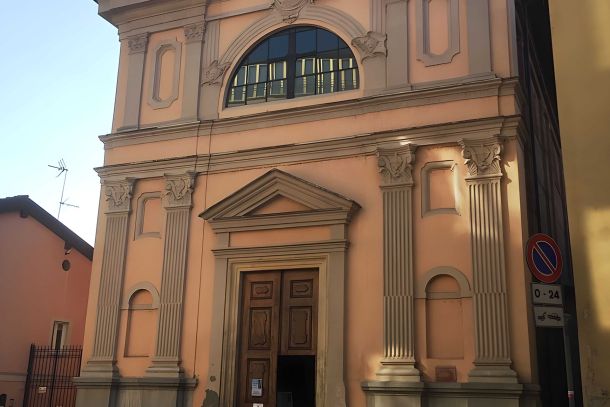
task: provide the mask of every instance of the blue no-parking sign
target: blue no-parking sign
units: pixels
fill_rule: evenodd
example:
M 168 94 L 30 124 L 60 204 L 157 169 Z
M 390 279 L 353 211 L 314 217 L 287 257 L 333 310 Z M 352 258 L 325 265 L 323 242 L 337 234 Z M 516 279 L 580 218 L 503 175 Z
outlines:
M 530 270 L 534 277 L 540 281 L 548 284 L 556 282 L 560 278 L 562 270 L 563 262 L 562 256 L 558 245 L 553 238 L 543 233 L 539 233 L 530 237 L 527 244 L 526 257 L 527 263 Z

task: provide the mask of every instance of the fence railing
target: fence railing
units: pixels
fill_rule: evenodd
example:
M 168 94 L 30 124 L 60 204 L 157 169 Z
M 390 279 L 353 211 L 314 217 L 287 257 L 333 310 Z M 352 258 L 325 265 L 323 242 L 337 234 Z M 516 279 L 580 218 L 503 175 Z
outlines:
M 76 390 L 72 378 L 79 376 L 82 353 L 82 347 L 72 346 L 56 349 L 52 347 L 38 347 L 31 344 L 27 377 L 26 382 L 23 407 L 74 407 L 76 398 Z

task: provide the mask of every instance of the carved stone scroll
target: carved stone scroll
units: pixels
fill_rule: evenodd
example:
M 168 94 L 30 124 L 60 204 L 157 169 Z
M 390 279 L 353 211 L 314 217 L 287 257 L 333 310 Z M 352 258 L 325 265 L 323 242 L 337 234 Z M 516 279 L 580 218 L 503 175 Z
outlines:
M 216 85 L 221 83 L 227 70 L 231 63 L 225 63 L 221 64 L 218 60 L 214 60 L 203 72 L 203 80 L 202 85 Z
M 387 36 L 385 34 L 374 32 L 369 31 L 366 35 L 361 37 L 357 37 L 352 40 L 352 44 L 359 50 L 362 56 L 361 61 L 380 55 L 385 56 L 387 55 L 386 40 Z
M 274 0 L 271 6 L 279 12 L 282 17 L 282 20 L 287 23 L 290 24 L 298 18 L 301 11 L 305 6 L 314 2 L 314 0 Z

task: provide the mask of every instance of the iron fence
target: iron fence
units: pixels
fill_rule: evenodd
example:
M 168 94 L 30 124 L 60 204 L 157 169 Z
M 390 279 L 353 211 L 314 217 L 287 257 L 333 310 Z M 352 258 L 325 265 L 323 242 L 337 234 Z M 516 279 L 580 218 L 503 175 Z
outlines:
M 52 347 L 38 347 L 31 344 L 23 407 L 74 407 L 76 397 L 76 390 L 72 378 L 79 376 L 82 354 L 82 347 L 72 346 L 56 349 Z

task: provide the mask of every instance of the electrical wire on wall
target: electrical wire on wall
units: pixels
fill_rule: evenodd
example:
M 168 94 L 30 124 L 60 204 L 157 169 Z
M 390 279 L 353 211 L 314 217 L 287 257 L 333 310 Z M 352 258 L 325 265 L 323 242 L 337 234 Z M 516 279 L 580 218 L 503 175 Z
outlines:
M 202 221 L 202 238 L 200 258 L 200 263 L 198 289 L 197 310 L 195 337 L 194 362 L 194 375 L 196 375 L 197 363 L 196 365 L 198 350 L 198 341 L 199 327 L 200 311 L 201 295 L 204 255 L 204 249 L 206 241 L 206 237 L 205 230 L 206 222 Z M 204 174 L 205 178 L 203 194 L 204 198 L 203 203 L 203 210 L 207 209 L 207 202 L 209 174 L 211 163 L 211 151 L 212 137 L 215 121 L 212 121 L 208 135 L 208 141 L 207 164 Z M 195 161 L 193 170 L 196 174 L 199 161 L 199 147 L 201 123 L 197 129 L 197 137 L 195 149 Z M 195 179 L 195 185 L 197 182 L 195 177 Z

